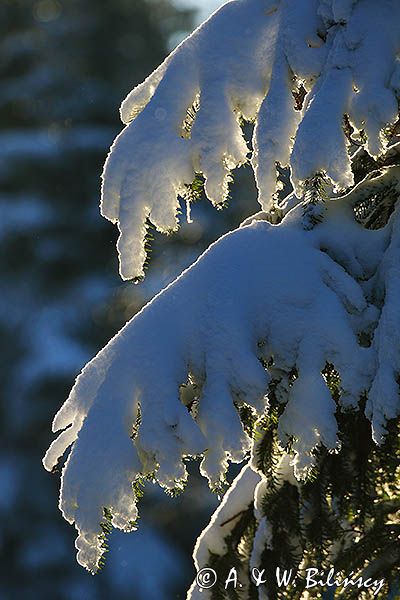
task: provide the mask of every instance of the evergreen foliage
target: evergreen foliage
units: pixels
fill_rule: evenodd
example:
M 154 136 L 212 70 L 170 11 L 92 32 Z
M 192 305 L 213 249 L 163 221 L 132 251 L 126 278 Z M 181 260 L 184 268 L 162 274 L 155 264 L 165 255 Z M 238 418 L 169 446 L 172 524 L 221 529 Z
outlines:
M 207 477 L 211 488 L 220 492 L 229 463 L 249 459 L 198 540 L 194 554 L 197 569 L 207 566 L 222 574 L 237 570 L 243 587 L 227 587 L 220 577 L 213 588 L 201 590 L 194 582 L 187 598 L 279 600 L 341 596 L 342 579 L 361 576 L 361 585 L 345 591 L 350 597 L 373 598 L 376 589 L 363 587 L 363 580 L 379 577 L 381 598 L 395 593 L 399 575 L 399 422 L 400 322 L 399 313 L 400 159 L 398 133 L 399 68 L 397 52 L 400 38 L 398 3 L 385 0 L 379 6 L 371 0 L 318 0 L 308 3 L 238 0 L 225 6 L 181 45 L 124 102 L 120 111 L 126 127 L 113 143 L 103 174 L 101 213 L 119 226 L 120 275 L 125 279 L 142 278 L 147 255 L 149 222 L 165 234 L 179 229 L 180 199 L 186 200 L 189 222 L 191 202 L 205 194 L 219 208 L 228 200 L 231 171 L 249 160 L 243 121 L 254 122 L 252 161 L 263 211 L 249 218 L 242 228 L 225 236 L 131 320 L 81 372 L 69 397 L 54 419 L 53 431 L 61 431 L 43 458 L 48 471 L 72 445 L 62 476 L 60 507 L 66 519 L 77 527 L 78 563 L 95 572 L 104 558 L 104 516 L 113 526 L 129 532 L 137 518 L 136 482 L 147 475 L 173 495 L 187 484 L 187 458 L 202 455 L 201 473 Z M 297 580 L 281 586 L 275 576 L 278 569 L 298 574 Z M 264 587 L 257 590 L 251 578 L 255 568 L 267 575 Z M 305 573 L 317 568 L 321 582 L 309 589 Z M 380 47 L 371 68 L 366 61 L 378 38 Z M 336 588 L 322 580 L 332 570 Z M 229 56 L 220 50 L 231 41 Z

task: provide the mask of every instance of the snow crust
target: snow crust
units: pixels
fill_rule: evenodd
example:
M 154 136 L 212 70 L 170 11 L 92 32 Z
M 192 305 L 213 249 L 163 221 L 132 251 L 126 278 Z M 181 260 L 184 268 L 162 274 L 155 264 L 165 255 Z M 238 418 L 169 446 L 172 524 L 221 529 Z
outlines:
M 115 140 L 104 168 L 101 207 L 102 214 L 118 225 L 121 234 L 118 244 L 121 274 L 124 279 L 141 278 L 146 257 L 145 238 L 149 221 L 161 232 L 172 232 L 178 228 L 179 197 L 184 197 L 197 172 L 204 175 L 206 195 L 215 206 L 222 206 L 228 196 L 231 171 L 249 160 L 249 147 L 242 130 L 241 120 L 255 121 L 252 162 L 259 191 L 259 203 L 265 211 L 271 207 L 278 185 L 276 163 L 290 166 L 296 193 L 301 195 L 304 182 L 323 171 L 338 190 L 353 185 L 347 138 L 341 125 L 345 114 L 356 132 L 364 132 L 360 139 L 373 157 L 385 150 L 384 129 L 397 119 L 399 90 L 400 6 L 396 0 L 235 0 L 224 5 L 177 47 L 158 69 L 128 95 L 121 106 L 121 116 L 126 127 Z M 302 91 L 306 94 L 302 104 L 293 98 Z

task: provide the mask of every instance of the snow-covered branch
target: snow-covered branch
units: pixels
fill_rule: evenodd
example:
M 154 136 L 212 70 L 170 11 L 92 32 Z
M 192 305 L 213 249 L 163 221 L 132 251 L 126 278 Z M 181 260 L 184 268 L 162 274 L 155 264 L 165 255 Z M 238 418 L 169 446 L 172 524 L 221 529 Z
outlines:
M 308 472 L 314 461 L 314 450 L 322 444 L 331 451 L 339 449 L 336 410 L 356 408 L 362 395 L 368 393 L 367 411 L 377 441 L 383 436 L 386 420 L 399 414 L 398 378 L 400 373 L 399 168 L 394 156 L 396 145 L 383 155 L 389 135 L 384 130 L 397 119 L 399 90 L 400 6 L 398 0 L 235 0 L 226 4 L 177 48 L 155 72 L 124 101 L 121 113 L 126 127 L 114 142 L 103 173 L 101 214 L 118 224 L 121 273 L 126 280 L 143 275 L 146 230 L 149 220 L 162 232 L 176 229 L 179 203 L 198 172 L 204 174 L 206 194 L 213 204 L 221 205 L 227 196 L 230 172 L 249 158 L 241 120 L 255 121 L 252 160 L 263 211 L 246 221 L 241 228 L 224 236 L 131 320 L 81 372 L 70 395 L 54 419 L 53 431 L 62 431 L 47 452 L 44 463 L 50 471 L 71 446 L 62 476 L 60 507 L 66 519 L 78 528 L 78 561 L 94 572 L 104 551 L 101 535 L 105 509 L 115 528 L 131 530 L 138 515 L 132 483 L 147 475 L 167 489 L 182 488 L 187 478 L 185 459 L 202 455 L 201 471 L 215 488 L 223 481 L 229 462 L 241 462 L 250 452 L 251 440 L 239 414 L 243 406 L 256 418 L 269 410 L 268 396 L 273 382 L 282 410 L 277 431 L 282 449 L 291 444 L 291 468 L 298 479 Z M 367 230 L 355 218 L 354 207 L 390 188 L 397 196 L 388 206 L 389 222 L 375 230 Z M 354 186 L 349 137 L 343 126 L 344 115 L 360 145 L 376 159 L 379 170 Z M 308 191 L 316 181 L 328 186 L 321 223 L 306 229 L 304 219 Z M 290 167 L 294 191 L 270 213 L 278 185 L 276 163 Z M 323 371 L 329 364 L 339 376 L 338 397 L 334 399 Z M 258 476 L 247 470 L 241 474 L 254 482 Z M 202 538 L 211 548 L 216 539 Z
M 336 408 L 321 372 L 327 362 L 333 364 L 340 374 L 343 406 L 355 406 L 362 391 L 368 389 L 373 373 L 373 350 L 358 345 L 357 334 L 363 323 L 376 320 L 376 311 L 368 305 L 361 287 L 348 272 L 363 269 L 363 261 L 369 264 L 385 242 L 386 232 L 368 232 L 355 222 L 345 202 L 333 203 L 323 224 L 311 231 L 304 231 L 301 222 L 301 205 L 290 212 L 278 227 L 261 220 L 223 237 L 173 283 L 151 301 L 82 371 L 68 399 L 55 418 L 53 431 L 64 430 L 50 448 L 45 458 L 45 468 L 52 469 L 67 448 L 74 445 L 63 471 L 60 506 L 66 519 L 75 523 L 79 531 L 78 560 L 88 568 L 95 570 L 102 551 L 98 536 L 104 506 L 112 512 L 114 525 L 127 530 L 136 518 L 135 499 L 130 485 L 139 474 L 154 474 L 159 483 L 169 489 L 181 486 L 187 477 L 184 456 L 204 454 L 201 470 L 215 486 L 221 480 L 229 461 L 240 462 L 249 450 L 251 441 L 242 427 L 236 407 L 244 403 L 260 414 L 264 412 L 271 373 L 297 371 L 297 378 L 290 389 L 279 429 L 282 443 L 294 435 L 295 464 L 299 475 L 312 464 L 311 452 L 320 442 L 333 450 L 337 445 L 335 412 Z M 345 230 L 353 242 L 339 254 L 335 250 Z M 270 374 L 260 363 L 273 360 Z M 193 394 L 182 392 L 184 385 L 194 387 Z M 342 230 L 335 226 L 339 220 Z
M 352 186 L 353 177 L 343 121 L 345 115 L 361 142 L 372 156 L 378 156 L 385 148 L 385 128 L 394 123 L 398 116 L 400 35 L 399 31 L 400 7 L 396 0 L 235 0 L 226 4 L 179 46 L 147 80 L 131 92 L 122 105 L 121 114 L 126 127 L 115 140 L 105 166 L 103 177 L 101 214 L 118 224 L 121 233 L 118 245 L 122 278 L 129 279 L 142 276 L 146 255 L 144 241 L 149 220 L 162 232 L 176 231 L 178 224 L 179 197 L 184 197 L 197 172 L 204 174 L 206 196 L 219 207 L 227 197 L 231 171 L 248 160 L 249 149 L 241 128 L 241 120 L 255 121 L 252 162 L 259 190 L 259 203 L 264 210 L 270 209 L 277 186 L 276 162 L 291 166 L 293 182 L 298 195 L 302 195 L 302 182 L 323 171 L 338 190 Z M 303 103 L 296 101 L 302 89 L 305 95 Z

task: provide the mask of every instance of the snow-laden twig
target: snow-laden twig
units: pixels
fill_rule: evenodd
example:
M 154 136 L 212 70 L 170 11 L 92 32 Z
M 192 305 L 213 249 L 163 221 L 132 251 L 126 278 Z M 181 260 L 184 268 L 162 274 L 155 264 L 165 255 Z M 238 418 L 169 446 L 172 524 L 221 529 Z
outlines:
M 248 150 L 239 121 L 241 116 L 249 120 L 254 119 L 267 88 L 276 29 L 276 2 L 269 0 L 240 0 L 227 4 L 180 45 L 156 72 L 128 96 L 122 106 L 122 117 L 127 126 L 114 142 L 104 169 L 101 210 L 104 216 L 117 223 L 121 232 L 119 247 L 122 277 L 131 278 L 143 274 L 145 225 L 148 218 L 161 231 L 171 231 L 177 228 L 178 197 L 193 180 L 197 171 L 206 176 L 205 190 L 208 197 L 216 206 L 222 204 L 227 197 L 230 171 L 247 161 Z M 195 103 L 199 105 L 189 132 L 183 130 L 187 115 Z
M 334 260 L 338 239 L 346 229 L 352 242 L 339 257 L 346 269 L 362 269 L 363 262 L 382 246 L 382 233 L 366 231 L 354 221 L 345 204 L 336 202 L 320 227 L 306 233 L 301 224 L 301 207 L 293 209 L 279 226 L 259 221 L 226 235 L 211 247 L 200 259 L 138 313 L 85 368 L 78 378 L 70 396 L 54 419 L 53 431 L 64 430 L 52 444 L 45 458 L 45 467 L 51 469 L 72 443 L 72 450 L 63 470 L 60 503 L 65 518 L 78 528 L 78 561 L 94 571 L 102 552 L 98 536 L 104 507 L 111 510 L 115 527 L 130 529 L 137 515 L 131 484 L 139 474 L 153 474 L 159 483 L 169 489 L 181 486 L 186 479 L 184 456 L 204 454 L 201 470 L 213 486 L 218 484 L 230 461 L 240 462 L 249 450 L 251 441 L 243 429 L 235 405 L 247 404 L 260 414 L 265 410 L 270 375 L 260 362 L 262 351 L 264 360 L 273 359 L 273 368 L 287 373 L 296 368 L 298 375 L 289 392 L 288 402 L 279 426 L 282 443 L 290 436 L 294 436 L 295 466 L 299 475 L 312 464 L 311 451 L 321 442 L 332 449 L 337 446 L 335 413 L 336 407 L 321 372 L 328 361 L 340 372 L 344 405 L 356 405 L 359 396 L 368 386 L 372 376 L 372 350 L 358 346 L 357 334 L 361 319 L 372 319 L 361 286 Z M 194 398 L 187 406 L 180 390 L 189 380 L 198 383 Z
M 132 484 L 147 475 L 167 489 L 182 488 L 187 478 L 185 458 L 202 454 L 201 472 L 215 488 L 222 482 L 229 462 L 241 462 L 250 452 L 251 441 L 242 424 L 238 410 L 244 404 L 257 416 L 268 410 L 269 383 L 280 373 L 282 386 L 276 396 L 284 407 L 278 426 L 279 444 L 292 443 L 294 474 L 300 479 L 313 465 L 315 448 L 321 444 L 332 451 L 339 448 L 335 410 L 358 406 L 360 396 L 368 394 L 367 412 L 379 442 L 387 420 L 398 414 L 399 340 L 399 232 L 398 207 L 386 226 L 370 232 L 355 221 L 353 206 L 390 188 L 398 193 L 399 167 L 391 155 L 385 165 L 385 127 L 394 123 L 398 112 L 398 64 L 400 4 L 395 0 L 235 0 L 227 4 L 181 44 L 149 78 L 126 98 L 121 113 L 127 126 L 114 143 L 106 163 L 103 178 L 101 213 L 119 226 L 121 275 L 126 279 L 142 276 L 148 220 L 163 232 L 176 229 L 180 195 L 185 195 L 196 173 L 204 174 L 206 195 L 217 206 L 225 201 L 231 171 L 248 159 L 248 147 L 241 128 L 241 119 L 255 121 L 253 164 L 264 212 L 254 216 L 241 228 L 223 237 L 131 320 L 83 370 L 66 402 L 54 419 L 53 431 L 62 431 L 47 452 L 44 463 L 50 471 L 71 446 L 62 476 L 60 507 L 66 519 L 78 529 L 78 561 L 95 572 L 104 551 L 101 525 L 105 519 L 122 530 L 132 529 L 138 514 Z M 306 232 L 303 218 L 304 190 L 317 174 L 329 182 L 336 197 L 326 199 L 323 221 Z M 380 169 L 349 191 L 353 181 L 349 143 L 342 125 L 344 115 Z M 271 211 L 277 186 L 276 162 L 289 165 L 295 192 Z M 322 372 L 329 362 L 340 377 L 339 398 L 334 400 Z M 372 340 L 370 345 L 359 342 L 366 331 Z
M 147 80 L 130 93 L 120 109 L 126 127 L 115 140 L 104 168 L 101 209 L 103 215 L 118 225 L 121 235 L 118 243 L 121 276 L 126 279 L 142 276 L 146 255 L 144 241 L 149 220 L 164 233 L 178 228 L 179 196 L 184 197 L 197 172 L 205 176 L 205 193 L 213 204 L 221 206 L 227 197 L 231 171 L 248 160 L 248 146 L 241 128 L 241 119 L 255 121 L 252 162 L 259 190 L 259 203 L 264 210 L 270 210 L 278 184 L 276 163 L 290 166 L 297 196 L 302 196 L 303 182 L 323 172 L 337 190 L 349 187 L 353 181 L 347 138 L 343 129 L 344 115 L 356 132 L 364 131 L 363 145 L 375 158 L 385 150 L 384 129 L 395 122 L 398 114 L 398 64 L 400 5 L 396 0 L 341 2 L 337 0 L 235 0 L 225 5 L 183 42 Z M 301 106 L 294 100 L 300 88 L 307 93 Z

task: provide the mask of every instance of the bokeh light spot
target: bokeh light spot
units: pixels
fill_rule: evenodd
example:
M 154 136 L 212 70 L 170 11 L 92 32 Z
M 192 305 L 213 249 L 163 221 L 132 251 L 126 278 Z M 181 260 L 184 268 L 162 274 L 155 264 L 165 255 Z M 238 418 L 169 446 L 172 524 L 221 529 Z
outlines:
M 60 3 L 56 0 L 39 0 L 34 6 L 33 10 L 34 16 L 38 21 L 46 23 L 52 21 L 56 19 L 60 16 L 61 11 L 61 7 Z

